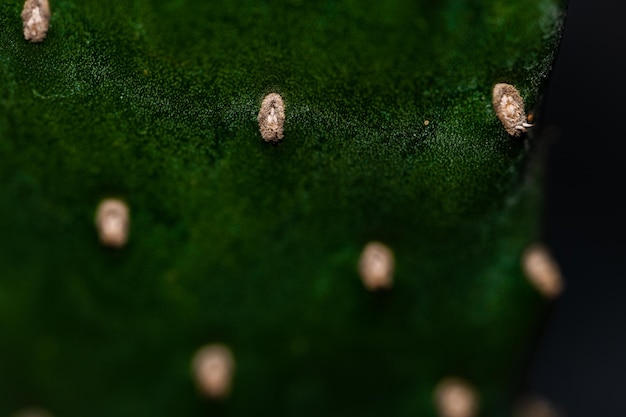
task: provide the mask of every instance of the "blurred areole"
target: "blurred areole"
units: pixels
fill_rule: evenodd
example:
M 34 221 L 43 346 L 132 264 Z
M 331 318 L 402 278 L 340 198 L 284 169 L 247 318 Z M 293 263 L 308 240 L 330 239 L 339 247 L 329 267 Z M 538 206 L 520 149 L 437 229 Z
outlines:
M 562 413 L 551 403 L 548 400 L 541 397 L 532 397 L 524 400 L 519 404 L 515 410 L 514 417 L 564 417 Z
M 435 389 L 434 396 L 434 400 L 437 412 L 439 417 L 473 417 L 477 415 L 479 402 L 477 393 L 470 383 L 459 377 L 453 376 L 445 378 L 439 382 Z
M 10 417 L 54 417 L 51 413 L 44 409 L 36 407 L 29 407 L 18 411 Z
M 387 246 L 379 242 L 370 242 L 364 248 L 359 259 L 358 268 L 361 279 L 366 289 L 370 291 L 389 289 L 393 286 L 393 276 L 395 265 L 395 260 L 392 250 Z
M 559 266 L 552 256 L 548 248 L 543 243 L 532 243 L 524 252 L 522 258 L 522 267 L 528 280 L 545 298 L 552 299 L 557 298 L 561 293 L 563 289 L 563 280 Z
M 202 346 L 195 354 L 192 360 L 192 371 L 198 388 L 203 395 L 211 399 L 218 400 L 222 400 L 226 398 L 230 395 L 235 368 L 234 357 L 230 349 L 225 345 L 217 343 Z
M 128 205 L 120 199 L 114 198 L 103 199 L 99 205 L 96 212 L 95 221 L 100 241 L 104 246 L 114 248 L 122 248 L 127 242 L 129 233 L 130 221 Z

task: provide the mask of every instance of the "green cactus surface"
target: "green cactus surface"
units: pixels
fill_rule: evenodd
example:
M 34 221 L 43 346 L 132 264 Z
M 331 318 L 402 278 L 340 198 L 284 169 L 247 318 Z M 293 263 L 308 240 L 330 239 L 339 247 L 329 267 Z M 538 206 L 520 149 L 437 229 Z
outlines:
M 443 377 L 458 376 L 472 383 L 480 397 L 480 416 L 505 416 L 509 414 L 546 303 L 522 276 L 520 254 L 538 235 L 540 187 L 530 168 L 532 131 L 517 138 L 508 135 L 494 112 L 491 99 L 493 85 L 502 81 L 517 86 L 529 113 L 538 107 L 554 58 L 564 18 L 565 0 L 227 0 L 205 1 L 179 0 L 51 0 L 52 19 L 44 42 L 27 42 L 22 31 L 22 1 L 6 0 L 0 4 L 0 416 L 8 416 L 26 407 L 38 405 L 57 417 L 226 416 L 436 416 L 432 390 Z M 207 343 L 223 343 L 231 348 L 236 364 L 231 395 L 220 402 L 203 397 L 195 385 L 190 363 L 195 351 Z M 362 248 L 370 241 L 381 241 L 393 250 L 396 261 L 393 287 L 387 291 L 369 292 L 360 281 L 357 265 Z M 94 223 L 95 209 L 103 198 L 113 196 L 127 201 L 131 220 L 129 243 L 119 250 L 102 247 Z M 279 92 L 285 103 L 284 139 L 275 145 L 262 140 L 256 118 L 264 95 Z

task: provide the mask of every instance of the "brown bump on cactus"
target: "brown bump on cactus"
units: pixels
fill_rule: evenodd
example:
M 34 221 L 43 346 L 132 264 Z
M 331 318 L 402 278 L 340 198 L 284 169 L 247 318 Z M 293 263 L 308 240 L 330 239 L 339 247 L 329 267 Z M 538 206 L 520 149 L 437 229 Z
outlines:
M 522 132 L 526 132 L 528 128 L 533 126 L 527 122 L 524 107 L 524 103 L 517 89 L 512 85 L 504 83 L 499 83 L 494 86 L 493 90 L 492 101 L 495 112 L 508 134 L 518 137 Z
M 259 129 L 262 137 L 266 142 L 278 142 L 283 139 L 283 132 L 285 117 L 285 107 L 282 97 L 276 93 L 270 93 L 263 99 L 258 116 Z
M 26 0 L 21 15 L 23 22 L 24 39 L 34 42 L 42 42 L 45 38 L 49 27 L 49 23 L 51 15 L 48 0 Z
M 474 388 L 466 381 L 457 377 L 448 377 L 439 382 L 435 389 L 434 396 L 435 404 L 439 417 L 472 417 L 476 415 L 478 408 L 478 397 Z
M 215 400 L 221 400 L 227 398 L 230 393 L 235 367 L 233 354 L 229 348 L 222 344 L 210 344 L 199 349 L 194 356 L 192 362 L 192 369 L 198 388 L 203 395 Z
M 37 407 L 30 407 L 21 410 L 15 413 L 12 417 L 52 417 L 52 414 L 45 410 Z
M 553 299 L 559 296 L 563 289 L 563 281 L 559 266 L 553 258 L 546 246 L 540 243 L 532 243 L 524 252 L 522 256 L 522 268 L 529 282 L 546 298 Z
M 358 265 L 359 273 L 364 286 L 370 291 L 382 290 L 391 288 L 393 284 L 393 275 L 395 267 L 395 260 L 392 250 L 387 246 L 379 242 L 371 242 L 366 245 L 361 254 Z
M 105 246 L 115 248 L 120 248 L 124 246 L 128 239 L 130 219 L 129 218 L 129 210 L 127 204 L 121 200 L 113 198 L 102 200 L 98 207 L 95 218 L 96 227 L 98 232 L 101 243 Z
M 536 397 L 527 399 L 517 406 L 513 417 L 560 417 L 563 415 L 550 402 L 542 398 Z

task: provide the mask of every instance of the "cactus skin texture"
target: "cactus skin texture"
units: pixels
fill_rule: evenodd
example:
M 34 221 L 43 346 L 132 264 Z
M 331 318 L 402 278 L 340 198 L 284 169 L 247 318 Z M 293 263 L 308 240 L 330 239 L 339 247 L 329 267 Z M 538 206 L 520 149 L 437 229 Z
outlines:
M 435 416 L 433 391 L 441 379 L 454 375 L 470 382 L 480 396 L 480 416 L 508 415 L 545 303 L 523 278 L 518 261 L 526 245 L 537 237 L 540 186 L 530 173 L 528 145 L 540 126 L 517 138 L 510 138 L 491 108 L 491 88 L 500 81 L 516 85 L 529 112 L 537 106 L 550 71 L 563 23 L 565 4 L 560 0 L 386 1 L 327 1 L 57 0 L 50 3 L 52 16 L 46 39 L 36 45 L 23 39 L 20 1 L 5 0 L 0 7 L 0 416 L 28 407 L 42 407 L 57 417 L 198 416 Z M 229 346 L 237 364 L 229 397 L 219 402 L 201 397 L 189 367 L 195 350 L 212 342 Z M 112 195 L 126 200 L 132 216 L 129 243 L 117 250 L 101 247 L 93 221 L 98 202 Z M 357 265 L 362 248 L 370 241 L 379 241 L 394 250 L 394 288 L 368 293 L 359 279 Z M 263 142 L 257 120 L 262 99 L 272 91 L 281 94 L 285 105 L 284 139 L 277 145 Z

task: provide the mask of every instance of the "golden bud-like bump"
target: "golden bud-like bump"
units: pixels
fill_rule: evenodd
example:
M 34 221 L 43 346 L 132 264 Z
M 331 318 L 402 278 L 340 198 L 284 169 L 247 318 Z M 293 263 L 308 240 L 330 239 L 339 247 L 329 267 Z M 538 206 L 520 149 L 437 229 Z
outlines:
M 211 344 L 203 347 L 197 351 L 192 360 L 192 371 L 194 375 L 197 386 L 201 393 L 209 398 L 216 400 L 221 400 L 227 398 L 230 394 L 235 368 L 234 358 L 232 352 L 227 346 L 220 344 Z
M 385 245 L 379 242 L 371 242 L 366 245 L 361 254 L 358 265 L 358 270 L 363 284 L 369 291 L 374 291 L 392 288 L 393 282 L 393 277 L 395 266 L 395 261 L 393 253 L 391 249 Z
M 283 139 L 283 133 L 285 117 L 285 107 L 281 96 L 276 93 L 270 93 L 263 99 L 258 116 L 259 129 L 262 137 L 266 142 L 278 142 Z
M 469 383 L 462 379 L 457 377 L 449 377 L 442 380 L 435 389 L 434 396 L 434 401 L 439 417 L 472 417 L 476 416 L 478 409 L 478 396 L 475 389 Z
M 525 275 L 530 283 L 546 298 L 553 299 L 559 296 L 563 289 L 563 279 L 558 265 L 550 253 L 547 247 L 540 243 L 533 243 L 524 252 L 522 256 L 522 267 Z
M 504 83 L 494 85 L 492 101 L 495 112 L 508 134 L 518 137 L 521 133 L 526 132 L 528 128 L 533 126 L 527 122 L 524 107 L 524 103 L 517 89 L 512 85 Z
M 23 30 L 25 39 L 34 42 L 41 42 L 45 39 L 48 29 L 51 15 L 48 0 L 26 0 L 21 16 L 23 21 Z
M 100 204 L 96 212 L 95 221 L 101 243 L 105 246 L 115 248 L 120 248 L 124 246 L 128 239 L 130 219 L 128 206 L 122 201 L 118 199 L 105 199 Z

